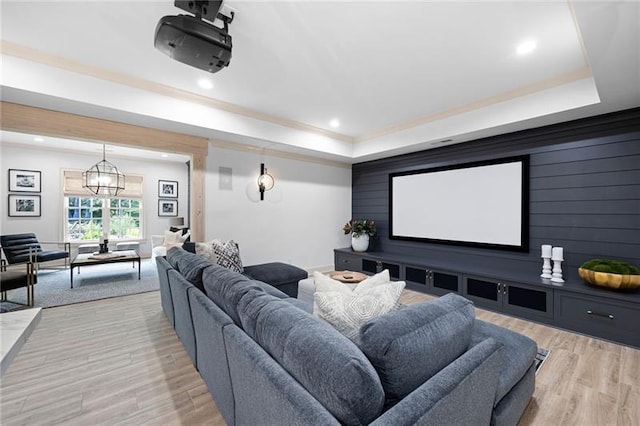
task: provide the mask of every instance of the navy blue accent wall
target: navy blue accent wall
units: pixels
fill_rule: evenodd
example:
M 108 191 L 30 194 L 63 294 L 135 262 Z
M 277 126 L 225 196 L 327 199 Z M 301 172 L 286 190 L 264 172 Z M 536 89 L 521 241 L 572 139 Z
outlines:
M 546 244 L 564 247 L 563 270 L 566 278 L 577 278 L 577 268 L 586 260 L 599 257 L 616 258 L 640 265 L 640 107 L 621 112 L 498 136 L 421 152 L 355 164 L 352 170 L 352 217 L 372 219 L 377 222 L 378 236 L 373 239 L 371 250 L 407 256 L 428 264 L 430 260 L 463 264 L 469 267 L 475 266 L 494 267 L 498 270 L 535 273 L 541 269 L 540 246 Z M 529 253 L 512 253 L 489 249 L 471 248 L 417 242 L 390 240 L 388 236 L 388 177 L 389 173 L 518 155 L 530 154 L 529 233 Z

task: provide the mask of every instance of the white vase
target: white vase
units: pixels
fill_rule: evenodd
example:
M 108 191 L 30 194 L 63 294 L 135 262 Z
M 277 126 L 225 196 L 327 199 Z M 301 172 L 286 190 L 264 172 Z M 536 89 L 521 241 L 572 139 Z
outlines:
M 352 234 L 351 241 L 351 245 L 353 250 L 357 252 L 363 252 L 367 251 L 369 244 L 369 235 L 365 234 L 363 234 L 359 236 L 355 236 L 355 234 Z

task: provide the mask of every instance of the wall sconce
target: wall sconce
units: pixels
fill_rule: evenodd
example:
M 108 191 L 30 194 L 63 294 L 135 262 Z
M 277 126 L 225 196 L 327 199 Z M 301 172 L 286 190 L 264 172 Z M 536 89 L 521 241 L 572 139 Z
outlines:
M 260 194 L 260 200 L 264 200 L 264 192 L 270 190 L 274 187 L 274 183 L 275 183 L 274 179 L 271 175 L 267 173 L 267 170 L 263 163 L 261 163 L 260 170 L 260 175 L 257 181 Z

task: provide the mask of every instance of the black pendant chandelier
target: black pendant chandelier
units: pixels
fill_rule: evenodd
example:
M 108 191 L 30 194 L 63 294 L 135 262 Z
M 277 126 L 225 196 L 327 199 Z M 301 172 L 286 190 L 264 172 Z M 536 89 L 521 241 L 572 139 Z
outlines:
M 116 196 L 125 189 L 125 175 L 118 170 L 116 166 L 106 160 L 106 153 L 105 146 L 103 143 L 103 160 L 97 163 L 83 173 L 83 187 L 87 189 L 95 195 L 104 196 Z

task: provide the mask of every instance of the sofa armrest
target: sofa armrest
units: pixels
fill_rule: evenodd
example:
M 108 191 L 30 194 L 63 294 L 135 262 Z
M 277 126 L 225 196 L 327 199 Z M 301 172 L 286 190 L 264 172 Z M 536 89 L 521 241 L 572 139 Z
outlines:
M 490 424 L 491 417 L 502 359 L 502 345 L 489 338 L 466 352 L 387 411 L 371 424 L 376 426 L 423 425 L 441 425 L 446 424 L 467 425 Z

